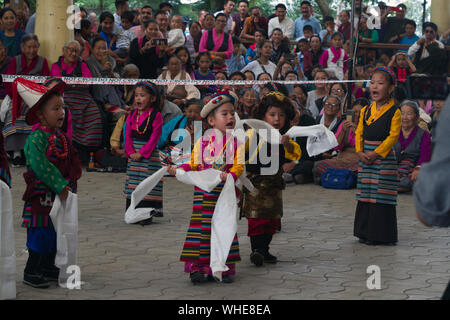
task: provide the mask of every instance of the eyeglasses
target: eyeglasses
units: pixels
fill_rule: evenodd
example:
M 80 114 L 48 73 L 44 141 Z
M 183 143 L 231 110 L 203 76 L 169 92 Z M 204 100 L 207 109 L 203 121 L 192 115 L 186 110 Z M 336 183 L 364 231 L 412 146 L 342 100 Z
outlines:
M 81 51 L 77 48 L 65 47 L 65 50 L 66 48 L 69 52 L 70 50 L 70 53 L 75 53 L 77 54 Z
M 338 93 L 342 93 L 345 91 L 341 89 L 332 89 L 331 92 Z
M 434 30 L 430 29 L 429 29 L 425 30 L 425 32 L 426 34 L 431 33 L 429 34 L 434 34 Z
M 327 102 L 325 102 L 324 105 L 326 107 L 331 107 L 335 108 L 341 106 L 338 104 L 334 104 Z

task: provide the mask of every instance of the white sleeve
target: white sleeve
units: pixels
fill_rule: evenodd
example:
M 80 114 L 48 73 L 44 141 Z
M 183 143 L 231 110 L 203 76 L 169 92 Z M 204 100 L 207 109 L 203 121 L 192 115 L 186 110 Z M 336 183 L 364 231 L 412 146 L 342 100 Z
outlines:
M 415 55 L 420 48 L 421 47 L 417 44 L 417 40 L 409 49 L 408 51 L 408 55 L 411 56 Z

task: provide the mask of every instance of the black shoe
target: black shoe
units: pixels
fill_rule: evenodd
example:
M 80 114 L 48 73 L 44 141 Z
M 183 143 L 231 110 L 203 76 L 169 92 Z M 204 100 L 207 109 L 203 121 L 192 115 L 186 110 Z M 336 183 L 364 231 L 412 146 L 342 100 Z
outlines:
M 151 216 L 156 217 L 161 217 L 165 216 L 163 214 L 163 210 L 161 209 L 156 209 L 153 211 L 153 215 Z
M 52 282 L 58 282 L 59 278 L 59 272 L 60 272 L 58 268 L 54 267 L 54 269 L 44 270 L 43 272 L 43 276 L 47 281 Z
M 264 263 L 273 263 L 273 264 L 277 263 L 277 257 L 270 254 L 268 250 L 264 253 Z
M 253 251 L 250 256 L 250 261 L 258 267 L 263 265 L 264 261 L 264 255 L 258 250 L 260 249 L 257 249 Z
M 192 272 L 194 273 L 190 273 L 190 279 L 191 281 L 194 285 L 207 282 L 208 280 L 208 278 L 201 272 Z
M 149 218 L 138 222 L 135 224 L 138 224 L 142 226 L 151 225 L 152 223 L 152 217 Z
M 14 159 L 13 157 L 12 163 L 12 167 L 16 168 L 21 166 L 21 164 L 22 162 L 20 157 L 15 157 Z
M 24 273 L 24 276 L 23 283 L 27 285 L 31 286 L 35 288 L 47 288 L 51 285 L 50 284 L 47 279 L 45 279 L 43 275 L 36 274 L 32 274 Z
M 233 282 L 233 280 L 231 276 L 227 275 L 222 277 L 222 281 L 220 282 L 227 284 L 229 284 Z

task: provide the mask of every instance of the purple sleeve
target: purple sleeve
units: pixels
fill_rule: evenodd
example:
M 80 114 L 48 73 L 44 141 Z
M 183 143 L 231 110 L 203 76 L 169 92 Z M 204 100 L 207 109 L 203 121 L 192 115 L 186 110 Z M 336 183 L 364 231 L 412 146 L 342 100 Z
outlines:
M 431 160 L 431 156 L 432 150 L 430 134 L 426 131 L 425 131 L 423 135 L 421 140 L 420 151 L 420 157 L 418 161 L 417 165 L 421 165 L 430 161 Z
M 139 151 L 139 152 L 144 158 L 149 159 L 157 144 L 162 134 L 163 120 L 162 116 L 160 112 L 158 112 L 152 124 L 153 128 L 152 134 L 149 140 Z M 148 116 L 150 117 L 150 112 Z
M 130 155 L 136 152 L 133 146 L 132 137 L 131 138 L 132 119 L 134 115 L 133 113 L 129 115 L 126 121 L 127 121 L 126 129 L 125 134 L 125 151 L 128 157 L 130 157 Z

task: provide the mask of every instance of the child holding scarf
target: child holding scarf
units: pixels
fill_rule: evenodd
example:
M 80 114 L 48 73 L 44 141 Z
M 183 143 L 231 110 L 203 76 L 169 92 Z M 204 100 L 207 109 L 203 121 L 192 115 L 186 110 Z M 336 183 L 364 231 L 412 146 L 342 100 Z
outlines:
M 51 281 L 58 281 L 59 269 L 55 266 L 56 246 L 56 233 L 49 215 L 57 194 L 63 202 L 67 198 L 70 191 L 76 191 L 77 181 L 81 176 L 81 167 L 76 150 L 65 133 L 60 130 L 64 123 L 65 116 L 64 109 L 64 102 L 62 96 L 65 86 L 65 82 L 60 82 L 51 88 L 46 87 L 18 77 L 13 83 L 13 118 L 20 113 L 20 109 L 23 100 L 29 107 L 26 117 L 27 123 L 33 127 L 33 131 L 27 138 L 24 149 L 27 169 L 24 175 L 27 188 L 23 197 L 25 204 L 23 214 L 23 227 L 27 228 L 27 245 L 29 256 L 24 272 L 24 283 L 37 288 L 48 288 Z

